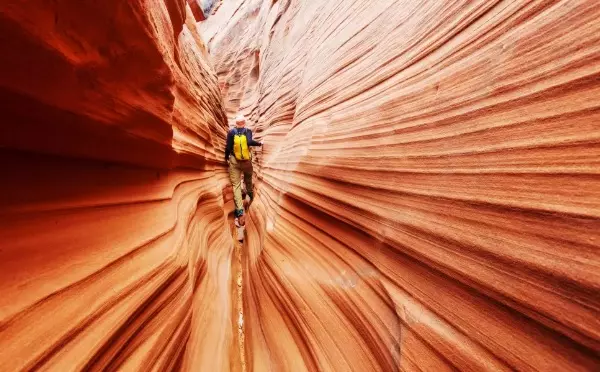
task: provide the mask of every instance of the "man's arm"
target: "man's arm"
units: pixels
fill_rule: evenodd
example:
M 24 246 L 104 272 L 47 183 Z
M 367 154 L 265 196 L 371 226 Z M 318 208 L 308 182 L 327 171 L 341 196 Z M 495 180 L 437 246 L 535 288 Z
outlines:
M 232 131 L 229 131 L 227 135 L 226 143 L 225 156 L 225 162 L 227 162 L 232 151 L 233 145 L 233 138 Z
M 249 128 L 246 133 L 246 134 L 248 141 L 248 146 L 262 146 L 262 143 L 254 140 L 252 138 L 252 132 Z

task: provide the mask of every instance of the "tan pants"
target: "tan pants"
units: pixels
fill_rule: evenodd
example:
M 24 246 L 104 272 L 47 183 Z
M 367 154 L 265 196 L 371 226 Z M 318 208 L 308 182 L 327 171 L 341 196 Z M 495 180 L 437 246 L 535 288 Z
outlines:
M 234 199 L 236 210 L 243 210 L 243 204 L 241 180 L 242 173 L 244 176 L 244 181 L 247 193 L 252 192 L 252 184 L 253 168 L 251 160 L 237 160 L 232 154 L 229 158 L 229 175 L 232 186 L 233 187 Z

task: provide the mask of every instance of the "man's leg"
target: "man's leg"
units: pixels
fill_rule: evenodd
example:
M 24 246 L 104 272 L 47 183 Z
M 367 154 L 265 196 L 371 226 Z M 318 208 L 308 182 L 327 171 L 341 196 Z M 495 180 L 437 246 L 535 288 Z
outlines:
M 243 213 L 243 202 L 241 188 L 241 174 L 242 172 L 235 158 L 232 156 L 229 163 L 229 175 L 230 179 L 233 189 L 235 208 L 235 217 L 240 217 Z
M 252 178 L 253 176 L 253 169 L 252 162 L 247 160 L 247 164 L 244 164 L 243 172 L 244 174 L 244 181 L 247 195 L 250 197 L 250 201 L 252 201 L 254 197 L 253 190 Z

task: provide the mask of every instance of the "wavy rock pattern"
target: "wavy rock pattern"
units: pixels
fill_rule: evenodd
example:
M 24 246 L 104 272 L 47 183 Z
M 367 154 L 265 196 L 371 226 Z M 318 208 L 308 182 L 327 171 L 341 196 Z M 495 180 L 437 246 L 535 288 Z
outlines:
M 231 350 L 237 350 L 229 324 L 234 321 L 226 311 L 231 305 L 231 265 L 233 248 L 224 211 L 223 188 L 228 182 L 221 161 L 227 123 L 214 71 L 207 63 L 206 52 L 191 11 L 184 1 L 167 0 L 121 1 L 70 1 L 4 1 L 0 7 L 0 103 L 3 121 L 0 127 L 0 161 L 3 175 L 0 190 L 0 371 L 39 370 L 59 371 L 80 370 L 229 370 Z
M 600 369 L 600 116 L 600 9 L 593 0 L 442 1 L 360 0 L 331 1 L 249 0 L 214 2 L 183 0 L 23 1 L 0 4 L 0 165 L 0 371 L 42 370 L 221 371 L 255 371 L 401 371 L 492 370 L 594 371 Z M 257 200 L 252 204 L 242 260 L 236 260 L 227 215 L 232 209 L 231 192 L 221 159 L 228 118 L 240 110 L 247 114 L 266 148 L 257 154 Z M 244 332 L 238 334 L 237 266 L 243 269 Z M 199 24 L 205 14 L 199 6 L 211 3 L 211 15 Z
M 245 0 L 225 2 L 217 13 L 199 26 L 214 61 L 228 116 L 240 110 L 250 117 L 258 137 L 267 143 L 258 157 L 258 199 L 251 209 L 244 269 L 245 343 L 247 369 L 255 371 L 500 370 L 585 371 L 600 370 L 600 115 L 600 9 L 595 1 L 364 1 Z

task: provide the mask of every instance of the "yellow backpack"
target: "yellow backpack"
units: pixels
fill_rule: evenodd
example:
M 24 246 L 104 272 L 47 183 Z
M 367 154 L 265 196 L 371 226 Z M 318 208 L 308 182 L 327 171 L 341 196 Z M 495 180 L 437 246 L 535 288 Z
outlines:
M 241 133 L 236 129 L 234 133 L 234 139 L 233 150 L 236 160 L 250 160 L 250 152 L 248 147 L 246 133 L 245 128 Z

